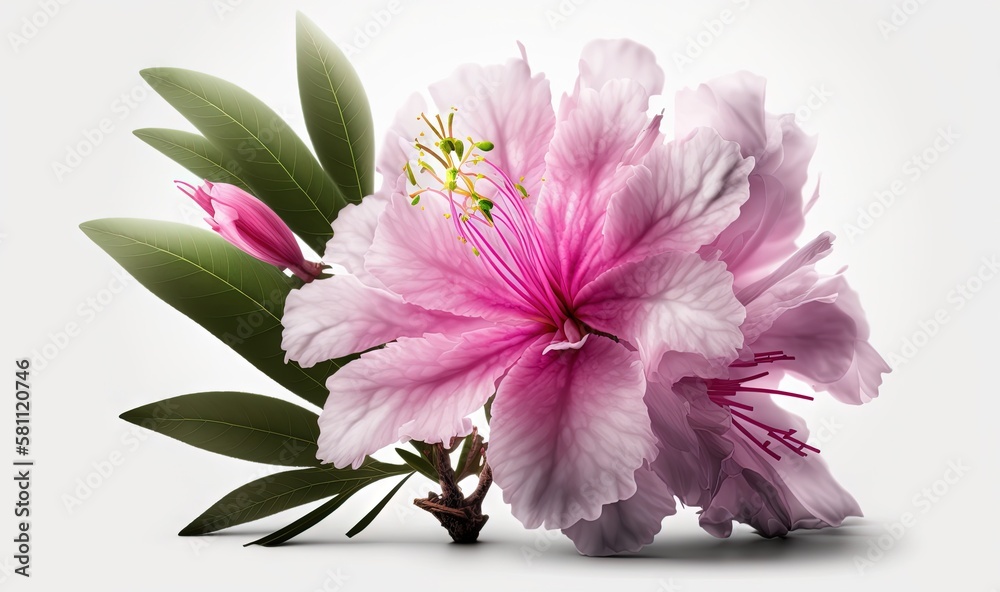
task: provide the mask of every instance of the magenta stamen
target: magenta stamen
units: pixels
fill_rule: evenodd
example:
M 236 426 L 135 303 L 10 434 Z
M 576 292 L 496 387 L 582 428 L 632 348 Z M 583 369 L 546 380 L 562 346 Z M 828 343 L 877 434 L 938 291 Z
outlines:
M 757 420 L 747 414 L 753 412 L 754 406 L 729 399 L 741 393 L 755 393 L 786 396 L 800 399 L 813 400 L 811 396 L 774 389 L 746 386 L 746 383 L 765 377 L 770 372 L 764 372 L 741 378 L 719 379 L 706 380 L 707 394 L 715 404 L 730 410 L 732 425 L 744 435 L 747 439 L 777 461 L 782 457 L 772 450 L 770 446 L 773 439 L 803 458 L 807 455 L 805 451 L 819 454 L 820 450 L 794 437 L 795 429 L 780 429 Z M 785 355 L 783 351 L 772 351 L 755 354 L 753 361 L 738 361 L 730 364 L 730 368 L 743 368 L 755 366 L 762 363 L 794 360 L 794 357 Z M 753 427 L 763 432 L 769 438 L 763 440 L 754 435 L 748 426 Z
M 791 356 L 787 356 L 780 350 L 778 351 L 766 352 L 755 354 L 754 360 L 750 361 L 738 361 L 731 363 L 729 367 L 738 368 L 752 367 L 765 363 L 772 363 L 782 361 L 791 361 L 796 359 Z
M 791 392 L 771 389 L 745 387 L 741 387 L 741 392 L 749 392 L 773 394 L 778 395 L 807 400 L 814 400 L 814 397 Z

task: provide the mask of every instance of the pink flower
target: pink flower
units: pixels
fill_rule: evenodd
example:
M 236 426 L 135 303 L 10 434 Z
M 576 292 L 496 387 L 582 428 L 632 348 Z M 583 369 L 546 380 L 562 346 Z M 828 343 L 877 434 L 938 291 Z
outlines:
M 208 213 L 206 220 L 212 228 L 228 241 L 251 256 L 283 269 L 287 268 L 304 282 L 310 282 L 322 273 L 323 265 L 305 260 L 292 232 L 276 213 L 254 196 L 231 184 L 205 182 L 203 186 L 196 188 L 182 181 L 175 181 L 179 189 L 191 198 Z
M 696 251 L 734 221 L 748 194 L 747 175 L 754 163 L 711 129 L 697 129 L 674 143 L 664 144 L 658 130 L 660 117 L 647 117 L 648 97 L 661 91 L 664 76 L 648 49 L 628 41 L 593 42 L 584 50 L 575 91 L 563 97 L 557 118 L 545 77 L 532 74 L 524 57 L 501 66 L 466 65 L 429 90 L 443 116 L 427 116 L 421 99 L 412 99 L 393 126 L 378 164 L 386 183 L 377 194 L 343 210 L 335 224 L 326 262 L 341 264 L 349 273 L 315 282 L 289 296 L 284 317 L 283 348 L 303 366 L 392 342 L 343 367 L 328 380 L 330 395 L 320 418 L 319 458 L 336 466 L 357 465 L 369 454 L 404 438 L 436 443 L 470 431 L 469 415 L 495 393 L 488 460 L 513 514 L 528 527 L 562 528 L 599 517 L 604 505 L 632 497 L 658 451 L 645 399 L 648 384 L 681 360 L 699 360 L 705 367 L 726 368 L 744 343 L 739 327 L 745 316 L 723 262 L 703 259 Z
M 683 134 L 702 125 L 713 128 L 724 138 L 738 143 L 744 156 L 754 158 L 754 168 L 750 176 L 751 196 L 742 206 L 739 218 L 701 251 L 705 254 L 719 252 L 731 271 L 743 282 L 755 281 L 797 250 L 795 244 L 803 228 L 805 210 L 802 193 L 807 177 L 808 164 L 815 150 L 816 139 L 808 136 L 795 124 L 794 114 L 774 115 L 764 111 L 765 79 L 743 72 L 716 79 L 693 90 L 685 90 L 678 93 L 675 100 L 676 134 Z
M 740 215 L 702 254 L 723 259 L 734 276 L 737 297 L 748 312 L 741 329 L 746 342 L 740 357 L 714 378 L 683 377 L 671 386 L 649 383 L 646 398 L 661 451 L 641 479 L 648 485 L 631 498 L 605 507 L 600 520 L 580 522 L 565 531 L 584 554 L 603 554 L 636 550 L 652 541 L 664 516 L 674 513 L 673 496 L 686 505 L 702 507 L 700 523 L 711 534 L 722 537 L 730 535 L 733 520 L 749 524 L 764 536 L 781 536 L 794 529 L 839 526 L 847 516 L 861 516 L 857 502 L 833 479 L 815 447 L 808 445 L 808 431 L 803 421 L 772 402 L 771 395 L 809 399 L 813 397 L 779 390 L 778 381 L 787 372 L 846 403 L 860 404 L 877 396 L 882 374 L 890 369 L 868 343 L 869 331 L 859 300 L 841 275 L 820 277 L 813 265 L 831 252 L 833 236 L 826 232 L 798 250 L 793 243 L 803 225 L 802 188 L 813 146 L 789 116 L 774 116 L 763 112 L 764 80 L 740 73 L 678 95 L 678 130 L 712 124 L 724 138 L 739 141 L 743 155 L 755 157 L 755 167 L 750 176 L 750 197 L 742 206 Z

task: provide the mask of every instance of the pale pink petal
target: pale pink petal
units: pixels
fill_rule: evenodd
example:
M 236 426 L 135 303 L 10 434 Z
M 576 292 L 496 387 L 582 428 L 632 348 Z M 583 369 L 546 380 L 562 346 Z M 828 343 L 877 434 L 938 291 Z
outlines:
M 867 403 L 878 397 L 879 393 L 879 388 L 883 381 L 882 375 L 891 372 L 891 368 L 877 351 L 866 341 L 859 339 L 855 344 L 855 350 L 851 364 L 841 378 L 828 384 L 816 385 L 816 389 L 828 391 L 839 401 L 852 404 Z
M 381 349 L 366 353 L 331 376 L 327 383 L 330 393 L 320 418 L 319 458 L 338 467 L 359 466 L 367 455 L 402 439 L 413 439 L 430 443 L 445 441 L 453 436 L 467 434 L 472 425 L 466 416 L 482 406 L 495 391 L 496 382 L 539 335 L 531 329 L 513 329 L 509 327 L 493 327 L 469 332 L 457 337 L 430 333 L 422 338 L 401 338 Z
M 630 168 L 619 170 L 624 156 L 634 145 L 647 124 L 645 92 L 638 83 L 630 81 L 611 81 L 599 90 L 587 89 L 580 90 L 579 103 L 566 119 L 559 120 L 547 159 L 547 182 L 543 184 L 536 212 L 549 252 L 558 263 L 559 277 L 565 291 L 572 293 L 603 270 L 598 264 L 606 212 L 612 195 L 623 188 L 631 173 Z
M 383 344 L 401 337 L 418 337 L 428 333 L 455 334 L 486 326 L 484 321 L 425 309 L 405 302 L 398 296 L 388 291 L 364 285 L 359 279 L 351 275 L 337 275 L 310 283 L 288 294 L 283 317 L 282 349 L 286 351 L 286 360 L 294 360 L 304 367 L 310 367 L 321 361 L 338 358 Z
M 806 353 L 801 357 L 797 356 L 797 363 L 789 366 L 790 371 L 807 381 L 818 391 L 827 391 L 841 402 L 852 404 L 866 403 L 877 397 L 883 374 L 891 372 L 890 367 L 868 342 L 870 331 L 857 293 L 849 287 L 841 274 L 822 281 L 817 287 L 816 292 L 832 293 L 835 298 L 802 305 L 803 311 L 791 309 L 775 321 L 776 329 L 765 334 L 768 345 L 784 341 L 793 335 L 797 337 L 796 344 Z M 824 345 L 822 335 L 811 336 L 814 322 L 828 328 L 827 334 L 837 328 L 838 340 Z M 826 351 L 830 348 L 837 348 L 838 357 Z
M 778 179 L 787 190 L 800 199 L 808 176 L 808 167 L 816 148 L 817 140 L 816 136 L 809 136 L 797 125 L 793 114 L 785 114 L 780 116 L 768 115 L 768 119 L 771 124 L 776 120 L 780 129 L 781 143 L 781 162 L 771 174 L 774 178 Z M 794 222 L 792 218 L 793 212 L 789 210 L 786 222 Z
M 737 297 L 742 303 L 747 304 L 758 298 L 801 268 L 810 267 L 827 256 L 832 250 L 832 244 L 835 237 L 831 232 L 823 232 L 815 239 L 800 249 L 764 278 L 738 290 Z
M 723 141 L 713 130 L 700 128 L 687 138 L 654 148 L 629 180 L 625 189 L 611 198 L 605 224 L 604 252 L 611 265 L 634 261 L 669 250 L 697 251 L 701 246 L 711 241 L 738 216 L 740 206 L 749 196 L 748 174 L 753 165 L 752 160 L 741 158 L 738 144 Z
M 745 275 L 751 280 L 757 279 L 761 270 L 783 259 L 794 250 L 794 242 L 804 226 L 802 190 L 806 179 L 808 166 L 815 148 L 815 139 L 805 135 L 795 123 L 794 115 L 772 115 L 764 111 L 765 79 L 744 72 L 715 79 L 693 91 L 687 90 L 678 94 L 676 101 L 676 117 L 677 133 L 681 134 L 700 126 L 712 127 L 725 139 L 739 143 L 744 156 L 755 158 L 755 166 L 751 176 L 750 198 L 745 202 L 739 219 L 729 228 L 723 231 L 711 247 L 723 251 L 723 258 L 738 277 Z
M 391 290 L 402 296 L 405 301 L 430 309 L 442 310 L 465 316 L 481 316 L 493 320 L 523 319 L 534 314 L 521 298 L 491 270 L 484 257 L 477 257 L 469 246 L 460 242 L 453 222 L 444 216 L 449 213 L 443 199 L 429 194 L 416 206 L 411 205 L 409 199 L 395 194 L 379 220 L 374 242 L 365 259 L 366 269 Z
M 579 552 L 589 556 L 603 556 L 626 552 L 635 552 L 652 542 L 656 534 L 660 531 L 663 519 L 676 513 L 676 506 L 671 492 L 659 477 L 649 467 L 642 467 L 635 472 L 637 492 L 629 498 L 603 506 L 600 517 L 594 521 L 582 520 L 561 531 L 571 539 Z
M 785 355 L 792 356 L 796 359 L 787 366 L 790 372 L 804 378 L 811 383 L 831 383 L 844 376 L 851 364 L 854 356 L 857 330 L 854 321 L 832 304 L 820 302 L 808 302 L 785 311 L 776 318 L 768 330 L 761 334 L 753 344 L 756 351 L 783 351 Z
M 342 209 L 332 224 L 334 235 L 327 243 L 323 261 L 328 264 L 341 266 L 349 273 L 357 277 L 363 284 L 377 288 L 384 287 L 380 281 L 367 271 L 364 264 L 366 254 L 373 242 L 378 220 L 388 203 L 389 196 L 381 190 L 372 195 L 364 197 L 360 204 L 349 204 Z M 400 183 L 405 183 L 405 177 L 401 177 Z
M 640 134 L 631 148 L 626 151 L 622 158 L 622 165 L 640 165 L 654 147 L 662 146 L 663 141 L 663 134 L 659 131 L 663 117 L 662 113 L 654 116 Z
M 505 501 L 511 505 L 512 512 L 526 527 L 567 528 L 582 519 L 593 520 L 600 516 L 603 505 L 631 497 L 636 492 L 635 471 L 655 455 L 655 444 L 643 398 L 645 382 L 638 356 L 607 338 L 590 338 L 582 348 L 542 353 L 548 341 L 548 336 L 535 343 L 509 372 L 500 385 L 492 410 L 491 437 L 488 457 L 497 483 L 503 490 Z
M 403 171 L 405 164 L 413 159 L 418 154 L 414 145 L 417 135 L 426 129 L 423 123 L 416 118 L 427 110 L 427 104 L 423 97 L 416 93 L 412 93 L 397 112 L 391 125 L 385 134 L 376 163 L 376 169 L 383 177 L 383 183 L 382 194 L 388 194 L 384 185 L 394 186 L 396 180 Z
M 589 42 L 582 51 L 579 68 L 578 89 L 587 88 L 599 90 L 610 80 L 628 79 L 636 82 L 644 89 L 647 96 L 658 95 L 662 93 L 664 81 L 664 73 L 657 63 L 655 55 L 650 49 L 629 39 L 602 39 Z
M 719 480 L 721 462 L 732 453 L 732 443 L 725 437 L 730 428 L 730 416 L 728 411 L 717 405 L 708 398 L 704 381 L 696 379 L 684 379 L 670 386 L 649 381 L 644 399 L 648 407 L 654 434 L 659 442 L 659 454 L 651 466 L 661 479 L 684 505 L 701 506 L 707 503 Z
M 739 329 L 746 312 L 732 293 L 732 276 L 721 262 L 709 262 L 692 253 L 668 252 L 611 269 L 582 290 L 577 299 L 577 313 L 579 318 L 593 328 L 625 340 L 637 348 L 649 375 L 654 375 L 662 359 L 668 352 L 694 353 L 707 359 L 721 359 L 727 364 L 736 357 L 736 350 L 743 345 L 743 336 Z
M 675 100 L 675 134 L 686 135 L 699 126 L 710 127 L 717 130 L 721 136 L 740 145 L 744 156 L 758 157 L 758 166 L 764 165 L 763 159 L 768 147 L 768 138 L 764 106 L 766 79 L 743 71 L 714 79 L 694 90 L 686 89 L 677 93 Z
M 488 140 L 494 144 L 494 149 L 487 154 L 488 158 L 516 182 L 523 178 L 522 184 L 532 197 L 538 194 L 545 167 L 545 155 L 555 127 L 555 117 L 548 80 L 541 74 L 532 75 L 527 62 L 520 58 L 501 65 L 482 66 L 475 64 L 463 64 L 448 78 L 431 86 L 429 90 L 441 113 L 447 113 L 455 106 L 455 136 L 464 142 L 469 135 L 476 141 Z
M 405 194 L 407 190 L 404 165 L 418 155 L 413 142 L 423 125 L 416 118 L 426 110 L 426 101 L 415 92 L 401 106 L 384 137 L 375 167 L 382 177 L 382 184 L 372 196 L 366 196 L 359 205 L 349 204 L 342 209 L 332 224 L 334 235 L 327 243 L 323 261 L 328 264 L 341 266 L 359 279 L 366 285 L 378 288 L 383 287 L 382 283 L 366 270 L 364 264 L 365 255 L 373 243 L 378 220 L 393 194 Z
M 752 526 L 765 536 L 782 536 L 795 529 L 839 526 L 847 517 L 863 515 L 857 503 L 832 477 L 819 454 L 812 453 L 802 458 L 786 449 L 779 460 L 767 454 L 733 428 L 728 437 L 734 444 L 733 454 L 724 461 L 722 481 L 710 503 L 703 508 L 700 519 L 702 527 L 715 536 L 726 537 L 731 531 L 731 522 L 735 520 Z M 780 408 L 768 398 L 754 399 L 753 416 L 771 424 L 797 428 L 796 437 L 806 441 L 808 434 L 800 418 Z M 783 447 L 779 446 L 774 449 L 781 452 Z
M 786 200 L 792 199 L 782 184 L 775 177 L 751 174 L 749 178 L 749 197 L 740 208 L 739 217 L 721 232 L 718 237 L 702 249 L 702 253 L 721 252 L 721 257 L 737 277 L 739 287 L 753 282 L 770 272 L 775 265 L 795 252 L 795 243 L 804 224 L 804 214 L 798 213 L 791 216 L 790 211 L 798 211 L 793 207 L 786 207 Z
M 824 284 L 814 268 L 815 263 L 828 255 L 832 249 L 833 234 L 825 232 L 799 250 L 776 269 L 756 282 L 737 291 L 737 298 L 746 306 L 747 316 L 741 328 L 747 345 L 754 344 L 760 335 L 769 329 L 775 320 L 788 310 L 808 302 L 832 302 L 836 297 L 835 289 L 829 284 Z

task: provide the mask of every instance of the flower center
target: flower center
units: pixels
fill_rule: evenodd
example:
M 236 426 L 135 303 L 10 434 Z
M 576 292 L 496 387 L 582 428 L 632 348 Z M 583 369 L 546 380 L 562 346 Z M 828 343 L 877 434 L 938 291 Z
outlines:
M 415 140 L 418 156 L 415 166 L 408 162 L 404 167 L 412 191 L 408 194 L 412 205 L 418 206 L 422 197 L 427 195 L 444 200 L 448 208 L 443 217 L 451 221 L 457 240 L 466 245 L 514 292 L 539 314 L 541 320 L 561 329 L 571 315 L 565 299 L 557 292 L 535 220 L 523 203 L 530 196 L 521 182 L 515 182 L 498 166 L 484 155 L 495 148 L 489 140 L 459 139 L 454 133 L 455 108 L 444 120 L 440 115 L 431 118 L 423 114 L 418 118 L 426 124 L 433 136 L 429 137 L 424 131 Z
M 796 430 L 792 428 L 778 428 L 750 416 L 755 407 L 732 398 L 741 393 L 781 395 L 813 401 L 813 397 L 790 392 L 766 388 L 747 386 L 750 382 L 768 376 L 768 371 L 741 378 L 717 379 L 706 380 L 708 396 L 716 404 L 729 410 L 732 416 L 732 424 L 750 441 L 776 460 L 780 460 L 781 456 L 771 448 L 773 441 L 781 444 L 799 456 L 806 457 L 808 452 L 820 453 L 819 449 L 811 446 L 795 437 Z M 742 368 L 753 367 L 763 364 L 796 359 L 786 355 L 781 350 L 756 354 L 752 361 L 739 361 L 731 364 L 729 368 Z

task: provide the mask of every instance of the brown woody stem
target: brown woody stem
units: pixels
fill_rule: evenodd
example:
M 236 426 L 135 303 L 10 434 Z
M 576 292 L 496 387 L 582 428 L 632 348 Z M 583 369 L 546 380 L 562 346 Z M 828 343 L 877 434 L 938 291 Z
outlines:
M 482 513 L 482 503 L 492 482 L 492 472 L 485 460 L 485 453 L 487 445 L 474 429 L 472 436 L 472 443 L 466 456 L 459 465 L 464 469 L 458 477 L 451 465 L 449 450 L 454 450 L 457 445 L 454 439 L 447 448 L 441 443 L 432 445 L 433 455 L 432 461 L 438 474 L 441 494 L 429 492 L 428 497 L 415 499 L 413 504 L 433 514 L 448 532 L 454 542 L 462 544 L 476 543 L 480 532 L 489 517 Z M 477 474 L 478 469 L 479 481 L 471 496 L 465 497 L 457 482 L 466 476 Z

